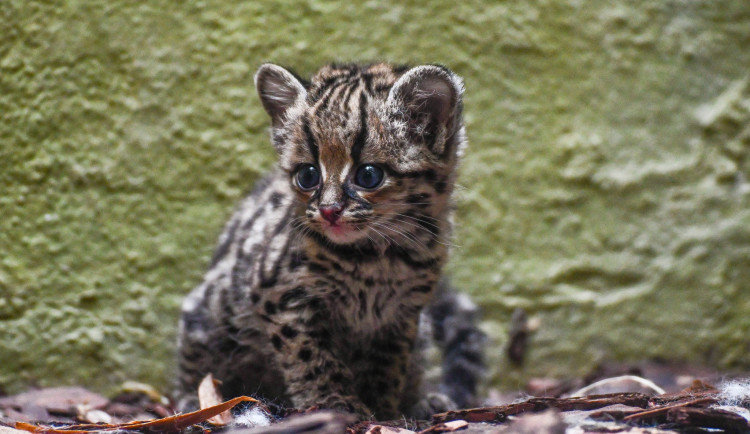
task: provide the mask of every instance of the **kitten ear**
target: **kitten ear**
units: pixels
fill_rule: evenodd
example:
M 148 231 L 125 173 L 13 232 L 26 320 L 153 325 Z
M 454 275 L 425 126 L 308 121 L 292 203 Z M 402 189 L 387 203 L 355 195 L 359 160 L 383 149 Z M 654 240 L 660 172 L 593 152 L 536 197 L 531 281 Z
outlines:
M 301 98 L 305 98 L 307 92 L 304 84 L 295 74 L 275 64 L 267 63 L 261 66 L 256 73 L 254 78 L 256 89 L 264 108 L 271 118 L 273 127 L 278 127 L 283 122 L 285 113 Z
M 405 123 L 406 131 L 409 140 L 425 144 L 435 153 L 440 155 L 444 153 L 446 143 L 457 130 L 462 105 L 463 83 L 459 77 L 446 68 L 434 65 L 424 65 L 415 67 L 407 71 L 391 88 L 388 99 L 394 110 L 397 118 Z

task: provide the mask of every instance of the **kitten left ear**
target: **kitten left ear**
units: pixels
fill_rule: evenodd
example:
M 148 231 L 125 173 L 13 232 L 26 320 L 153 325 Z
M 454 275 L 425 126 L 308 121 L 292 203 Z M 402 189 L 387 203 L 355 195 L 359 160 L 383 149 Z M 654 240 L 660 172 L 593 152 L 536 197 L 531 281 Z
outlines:
M 254 79 L 256 88 L 263 106 L 272 119 L 272 125 L 276 127 L 280 126 L 288 109 L 294 105 L 301 98 L 305 98 L 307 92 L 303 83 L 295 74 L 275 64 L 267 63 L 261 66 L 256 73 Z
M 388 100 L 394 109 L 396 117 L 405 122 L 406 130 L 409 140 L 426 144 L 435 154 L 443 155 L 446 143 L 456 131 L 459 125 L 463 91 L 463 82 L 459 77 L 446 68 L 434 65 L 424 65 L 410 69 L 394 84 L 389 93 Z

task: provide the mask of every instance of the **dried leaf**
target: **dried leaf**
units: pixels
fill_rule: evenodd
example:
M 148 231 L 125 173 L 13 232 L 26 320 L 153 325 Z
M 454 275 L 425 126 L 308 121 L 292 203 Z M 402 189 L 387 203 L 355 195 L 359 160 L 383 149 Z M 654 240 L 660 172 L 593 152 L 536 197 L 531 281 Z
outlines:
M 469 423 L 464 420 L 454 420 L 452 421 L 438 424 L 431 427 L 420 432 L 419 434 L 429 434 L 438 433 L 451 432 L 463 429 L 468 427 Z
M 586 386 L 571 394 L 572 397 L 581 397 L 591 395 L 596 395 L 618 393 L 641 393 L 649 396 L 662 395 L 666 392 L 663 389 L 650 380 L 633 375 L 624 375 L 600 380 L 596 382 Z
M 144 395 L 149 398 L 152 402 L 159 403 L 163 405 L 169 405 L 169 399 L 160 393 L 152 386 L 148 384 L 132 381 L 125 381 L 121 387 L 123 393 L 135 393 Z
M 215 406 L 188 413 L 147 421 L 139 421 L 121 424 L 85 424 L 73 425 L 66 427 L 56 428 L 45 426 L 39 426 L 18 422 L 14 428 L 39 434 L 88 434 L 92 431 L 140 430 L 168 433 L 177 432 L 192 425 L 207 421 L 210 418 L 232 408 L 241 402 L 259 402 L 253 398 L 241 396 Z
M 223 401 L 223 399 L 217 387 L 217 382 L 213 377 L 211 373 L 210 373 L 204 377 L 198 388 L 198 397 L 201 410 L 207 408 L 217 405 Z M 224 426 L 232 422 L 232 416 L 230 410 L 225 411 L 208 419 L 208 422 L 216 426 Z

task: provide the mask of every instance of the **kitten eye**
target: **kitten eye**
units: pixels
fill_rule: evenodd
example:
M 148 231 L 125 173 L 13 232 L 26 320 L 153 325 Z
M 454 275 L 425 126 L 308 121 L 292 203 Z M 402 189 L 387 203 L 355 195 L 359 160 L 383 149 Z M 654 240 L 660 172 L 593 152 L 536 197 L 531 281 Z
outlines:
M 371 164 L 364 164 L 358 168 L 355 177 L 355 184 L 366 189 L 373 189 L 379 186 L 383 180 L 384 174 L 383 169 Z
M 303 190 L 310 190 L 318 186 L 320 179 L 320 175 L 317 168 L 313 165 L 309 164 L 303 164 L 298 170 L 296 174 L 296 181 L 298 186 Z

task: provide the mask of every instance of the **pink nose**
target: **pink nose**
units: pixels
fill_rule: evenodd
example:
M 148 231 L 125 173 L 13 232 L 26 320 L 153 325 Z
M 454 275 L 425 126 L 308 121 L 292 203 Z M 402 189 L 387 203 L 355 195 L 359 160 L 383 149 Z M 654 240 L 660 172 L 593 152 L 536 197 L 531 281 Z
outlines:
M 339 219 L 343 210 L 342 204 L 337 203 L 336 204 L 321 206 L 319 207 L 319 211 L 322 217 L 330 223 L 335 224 Z

